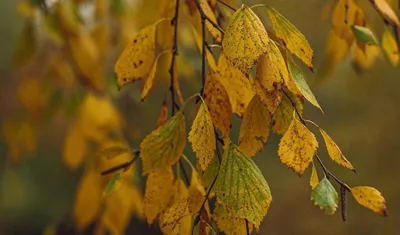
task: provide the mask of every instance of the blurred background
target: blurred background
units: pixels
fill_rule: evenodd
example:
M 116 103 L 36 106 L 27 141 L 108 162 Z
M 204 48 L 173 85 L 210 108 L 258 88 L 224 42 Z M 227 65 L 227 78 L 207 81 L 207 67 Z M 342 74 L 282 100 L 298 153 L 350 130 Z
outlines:
M 140 102 L 141 82 L 129 85 L 118 91 L 113 67 L 125 44 L 141 28 L 163 17 L 170 17 L 173 11 L 161 6 L 154 0 L 133 0 L 63 1 L 65 5 L 56 12 L 57 17 L 43 17 L 44 7 L 31 7 L 28 1 L 2 0 L 0 4 L 0 113 L 1 129 L 0 152 L 0 234 L 76 234 L 74 215 L 77 209 L 75 203 L 82 177 L 111 166 L 94 157 L 97 150 L 111 141 L 123 139 L 136 149 L 144 137 L 155 128 L 162 103 L 168 88 L 167 60 L 162 62 L 158 69 L 155 87 L 144 102 Z M 384 54 L 380 54 L 369 69 L 355 70 L 348 55 L 335 67 L 331 75 L 322 82 L 317 78 L 324 59 L 326 41 L 331 27 L 329 11 L 336 1 L 302 0 L 253 0 L 245 4 L 265 3 L 273 6 L 284 15 L 306 36 L 315 52 L 314 61 L 317 76 L 302 67 L 306 77 L 325 114 L 308 104 L 305 105 L 304 117 L 317 123 L 328 132 L 357 170 L 356 174 L 333 163 L 328 157 L 321 138 L 319 153 L 330 170 L 350 186 L 365 185 L 376 187 L 386 199 L 389 216 L 384 218 L 360 206 L 350 196 L 348 202 L 348 222 L 341 222 L 340 212 L 332 216 L 326 215 L 310 202 L 309 172 L 300 178 L 281 163 L 277 155 L 278 136 L 273 133 L 263 151 L 253 157 L 269 183 L 273 196 L 272 206 L 260 229 L 260 234 L 361 234 L 365 235 L 386 234 L 400 234 L 400 191 L 399 176 L 400 134 L 399 129 L 400 67 L 393 67 Z M 181 50 L 178 62 L 180 85 L 184 98 L 200 90 L 200 74 L 201 56 L 189 31 L 183 27 L 179 43 Z M 121 208 L 129 207 L 129 216 L 124 217 L 122 234 L 160 234 L 156 225 L 149 227 L 141 215 L 141 210 L 137 204 L 141 199 L 144 183 L 139 166 L 134 165 L 130 180 L 135 183 L 125 195 L 134 199 Z M 361 1 L 369 24 L 380 39 L 385 25 L 367 1 Z M 235 118 L 232 131 L 232 140 L 236 143 L 239 130 L 239 119 Z M 78 22 L 68 7 L 72 4 L 80 4 Z M 266 11 L 257 7 L 256 12 L 268 27 Z M 188 126 L 196 115 L 194 106 L 188 109 Z M 91 224 L 82 233 L 93 234 L 95 225 Z M 96 179 L 97 184 L 104 186 L 105 178 Z M 193 161 L 193 154 L 188 147 L 186 152 Z M 84 197 L 90 202 L 93 195 L 87 193 Z M 233 5 L 239 8 L 239 1 L 229 1 Z M 92 189 L 99 195 L 100 186 Z

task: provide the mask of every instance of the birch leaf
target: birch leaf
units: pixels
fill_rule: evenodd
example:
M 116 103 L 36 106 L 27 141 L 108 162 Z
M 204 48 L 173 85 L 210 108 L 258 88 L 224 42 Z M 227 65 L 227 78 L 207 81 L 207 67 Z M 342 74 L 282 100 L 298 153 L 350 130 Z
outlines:
M 310 179 L 310 185 L 313 190 L 316 188 L 319 183 L 318 175 L 317 172 L 316 168 L 314 164 L 312 164 L 312 169 Z
M 87 153 L 87 141 L 82 130 L 80 129 L 80 125 L 74 124 L 68 130 L 66 137 L 65 144 L 64 142 L 63 160 L 67 167 L 73 170 L 77 169 L 81 164 L 84 159 L 84 158 Z
M 258 152 L 262 149 L 263 145 L 266 143 L 269 136 L 270 125 L 271 121 L 271 117 L 267 109 L 261 100 L 258 95 L 255 95 L 248 106 L 244 114 L 240 129 L 239 136 L 239 148 L 250 157 L 254 156 Z
M 163 101 L 159 115 L 157 121 L 157 127 L 159 127 L 164 124 L 168 121 L 168 110 L 166 98 Z
M 125 84 L 133 82 L 141 79 L 150 72 L 154 59 L 155 55 L 155 35 L 156 29 L 155 25 L 151 25 L 146 27 L 139 31 L 137 35 L 130 41 L 123 51 L 115 65 L 114 69 L 116 73 L 117 77 L 117 83 L 119 88 L 123 87 Z
M 314 202 L 316 206 L 317 206 L 327 214 L 332 216 L 335 212 L 338 206 L 338 194 L 335 189 L 327 178 L 325 177 L 319 182 L 317 186 L 313 191 L 311 195 L 311 198 Z
M 278 150 L 278 154 L 281 161 L 295 172 L 301 176 L 312 160 L 318 146 L 318 143 L 313 133 L 310 132 L 307 127 L 302 124 L 297 118 L 294 118 L 287 131 L 281 139 L 279 145 Z
M 385 200 L 379 191 L 374 188 L 367 186 L 357 186 L 359 187 L 355 187 L 351 188 L 351 192 L 358 203 L 363 206 L 381 215 L 386 217 L 388 215 L 387 213 L 386 204 Z
M 391 7 L 386 0 L 370 0 L 370 1 L 379 13 L 384 19 L 386 21 L 390 24 L 398 27 L 396 28 L 399 28 L 400 27 L 400 23 L 395 12 Z
M 266 31 L 262 23 L 255 13 L 251 9 L 244 5 L 242 5 L 234 14 L 231 18 L 226 30 L 224 38 L 222 42 L 223 50 L 228 59 L 232 62 L 233 66 L 239 69 L 243 73 L 247 75 L 260 56 L 268 51 L 268 43 L 269 39 Z
M 205 103 L 202 103 L 199 108 L 198 112 L 194 121 L 190 132 L 189 133 L 189 142 L 191 142 L 193 150 L 196 154 L 197 158 L 202 170 L 206 170 L 207 167 L 214 157 L 216 148 L 216 142 L 213 123 L 210 113 Z
M 298 68 L 289 54 L 287 54 L 287 62 L 291 77 L 295 82 L 299 90 L 302 94 L 309 102 L 322 111 L 322 109 L 308 85 L 304 77 Z
M 387 29 L 386 28 L 382 36 L 382 40 L 381 42 L 382 44 L 382 48 L 385 52 L 389 60 L 393 66 L 397 66 L 399 63 L 399 57 L 400 57 L 398 45 L 397 46 L 396 40 L 389 30 Z
M 109 182 L 108 182 L 104 191 L 103 192 L 103 197 L 109 195 L 113 193 L 117 190 L 122 186 L 121 177 L 120 173 L 118 173 L 114 175 L 113 176 Z
M 229 98 L 228 94 L 225 88 L 216 78 L 215 74 L 209 73 L 206 79 L 206 83 L 205 85 L 203 97 L 205 101 L 212 118 L 213 123 L 216 128 L 220 130 L 223 136 L 228 137 L 231 129 L 232 115 L 232 107 Z
M 147 174 L 152 172 L 158 169 L 164 168 L 172 165 L 176 163 L 179 159 L 183 153 L 184 148 L 186 143 L 186 134 L 185 117 L 181 111 L 167 121 L 166 123 L 150 133 L 142 142 L 140 146 L 140 155 L 142 159 L 143 169 L 143 174 Z
M 171 207 L 167 209 L 167 210 L 163 215 L 161 219 L 161 223 L 160 226 L 164 234 L 171 235 L 176 235 L 180 234 L 181 228 L 181 222 L 183 218 L 190 215 L 189 209 L 188 200 L 187 198 L 182 198 Z
M 144 207 L 144 214 L 147 219 L 147 224 L 152 224 L 158 215 L 163 212 L 167 207 L 170 201 L 173 194 L 174 182 L 173 183 L 174 178 L 172 170 L 169 166 L 168 168 L 163 169 L 150 173 L 148 178 L 146 182 L 145 194 L 143 203 Z
M 208 16 L 209 19 L 216 24 L 218 24 L 217 21 L 216 17 L 214 13 L 208 3 L 207 0 L 200 0 L 200 5 L 202 8 L 206 16 Z M 210 22 L 206 21 L 206 26 L 209 31 L 213 36 L 216 43 L 220 43 L 222 38 L 221 32 L 214 27 Z
M 216 206 L 214 210 L 213 216 L 213 220 L 216 221 L 218 228 L 227 235 L 240 235 L 247 234 L 246 223 L 245 219 L 241 218 L 233 213 L 233 212 L 228 210 L 225 206 L 218 203 L 216 203 Z M 249 230 L 252 231 L 254 226 L 253 224 L 249 223 Z
M 288 97 L 284 95 L 281 102 L 275 112 L 273 117 L 272 118 L 272 130 L 276 133 L 280 135 L 281 135 L 285 134 L 291 123 L 293 119 L 293 112 L 295 111 L 291 102 Z M 296 108 L 299 112 L 301 116 L 302 115 L 303 109 L 303 105 L 297 97 L 290 93 L 287 93 L 292 101 L 296 104 Z
M 338 146 L 333 140 L 323 129 L 319 128 L 319 129 L 324 140 L 327 148 L 328 153 L 331 159 L 337 163 L 355 172 L 356 171 L 355 169 L 350 162 L 346 159 Z
M 158 60 L 162 54 L 159 54 L 155 60 L 152 66 L 149 74 L 145 82 L 141 95 L 141 101 L 143 101 L 147 96 L 149 92 L 153 86 L 154 81 L 157 69 L 157 64 Z
M 268 10 L 268 15 L 272 26 L 275 32 L 277 37 L 281 39 L 290 52 L 294 54 L 304 62 L 308 67 L 312 68 L 313 51 L 307 40 L 303 34 L 288 20 L 275 9 L 269 6 L 266 6 Z
M 232 111 L 240 117 L 242 117 L 245 110 L 255 93 L 253 86 L 253 79 L 250 74 L 248 78 L 239 70 L 233 66 L 231 64 L 223 53 L 221 53 L 218 62 L 218 79 L 223 85 L 226 89 L 232 106 Z
M 265 89 L 269 92 L 273 92 L 281 88 L 282 83 L 287 80 L 289 75 L 287 70 L 285 61 L 279 49 L 271 39 L 268 44 L 268 49 L 267 53 L 262 56 L 257 65 L 256 75 L 256 79 L 259 80 L 261 85 Z
M 237 146 L 231 144 L 226 147 L 216 184 L 216 191 L 217 201 L 224 205 L 236 215 L 241 218 L 247 220 L 258 228 L 261 222 L 267 213 L 269 209 L 272 199 L 270 189 L 261 172 L 252 159 L 242 152 L 241 152 Z
M 254 88 L 256 92 L 256 93 L 260 98 L 267 108 L 270 114 L 273 115 L 281 102 L 283 95 L 282 89 L 278 89 L 274 91 L 270 92 L 266 90 L 258 79 L 256 79 L 254 83 Z
M 352 24 L 351 28 L 356 40 L 361 43 L 378 45 L 378 42 L 373 33 L 369 28 L 361 26 L 353 25 Z

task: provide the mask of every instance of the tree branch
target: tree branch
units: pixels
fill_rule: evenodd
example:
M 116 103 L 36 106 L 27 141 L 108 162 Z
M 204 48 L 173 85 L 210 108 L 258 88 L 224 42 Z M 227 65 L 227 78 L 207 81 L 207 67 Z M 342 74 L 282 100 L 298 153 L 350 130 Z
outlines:
M 140 150 L 136 149 L 138 150 L 134 150 L 132 153 L 134 156 L 132 160 L 130 161 L 116 166 L 102 172 L 101 171 L 101 175 L 105 175 L 109 174 L 122 170 L 126 170 L 138 159 L 140 154 Z
M 225 6 L 233 11 L 236 11 L 236 9 L 228 4 L 221 0 L 217 0 L 217 2 L 218 2 Z
M 177 104 L 175 100 L 174 75 L 175 77 L 175 61 L 176 57 L 178 54 L 178 41 L 177 43 L 178 37 L 178 25 L 179 19 L 178 21 L 179 15 L 179 4 L 180 0 L 176 0 L 175 11 L 174 17 L 171 21 L 171 25 L 174 25 L 174 34 L 172 52 L 172 56 L 171 63 L 169 71 L 170 75 L 170 88 L 169 88 L 171 95 L 171 105 L 172 117 L 175 113 L 175 109 Z M 177 108 L 179 109 L 179 104 Z

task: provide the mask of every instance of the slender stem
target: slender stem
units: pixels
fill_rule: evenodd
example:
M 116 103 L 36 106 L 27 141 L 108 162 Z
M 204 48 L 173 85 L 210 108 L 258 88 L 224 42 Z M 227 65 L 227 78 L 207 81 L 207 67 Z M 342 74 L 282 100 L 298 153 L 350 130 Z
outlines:
M 204 90 L 206 77 L 205 71 L 206 59 L 206 43 L 207 45 L 206 36 L 206 31 L 205 20 L 202 16 L 201 18 L 202 30 L 202 73 L 202 88 L 200 94 L 202 94 Z
M 140 152 L 139 150 L 134 150 L 133 153 L 134 156 L 133 159 L 128 162 L 118 165 L 102 172 L 101 171 L 101 175 L 105 175 L 109 174 L 122 170 L 126 170 L 139 158 Z
M 249 220 L 245 219 L 246 225 L 246 231 L 247 235 L 250 235 L 249 224 L 248 226 L 248 221 Z
M 346 0 L 345 3 L 344 8 L 345 6 L 345 22 L 347 25 L 348 21 L 348 16 L 349 4 L 349 0 Z
M 178 25 L 179 19 L 178 21 L 179 15 L 179 4 L 180 0 L 176 0 L 175 11 L 175 13 L 173 18 L 170 23 L 174 25 L 174 34 L 172 52 L 172 58 L 170 67 L 169 71 L 170 75 L 170 85 L 171 101 L 171 105 L 172 117 L 175 113 L 175 108 L 178 108 L 175 99 L 174 77 L 175 75 L 175 61 L 176 57 L 178 54 L 178 41 L 177 43 L 178 37 Z
M 236 9 L 228 4 L 221 0 L 217 0 L 217 2 L 218 2 L 225 6 L 233 11 L 236 11 Z
M 180 170 L 181 169 L 185 180 L 188 186 L 189 184 L 190 186 L 190 180 L 186 171 L 184 167 L 181 158 L 179 161 Z
M 392 28 L 393 28 L 393 32 L 397 45 L 398 50 L 400 50 L 400 41 L 399 28 L 396 27 L 398 26 L 393 25 Z
M 345 188 L 349 191 L 350 191 L 350 187 L 339 179 L 332 173 L 329 171 L 322 161 L 318 155 L 317 153 L 315 156 L 317 159 L 324 173 L 328 180 L 331 177 L 341 186 Z M 308 128 L 306 121 L 303 118 L 300 114 L 296 106 L 296 105 L 287 93 L 283 90 L 284 95 L 288 98 L 291 103 L 292 106 L 300 120 L 302 124 Z

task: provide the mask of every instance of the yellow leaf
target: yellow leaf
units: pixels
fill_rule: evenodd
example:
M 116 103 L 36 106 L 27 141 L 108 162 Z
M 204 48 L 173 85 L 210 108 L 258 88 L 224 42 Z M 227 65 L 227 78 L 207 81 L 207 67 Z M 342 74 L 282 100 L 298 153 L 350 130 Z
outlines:
M 386 54 L 389 60 L 393 66 L 397 66 L 399 63 L 399 50 L 396 40 L 389 30 L 386 28 L 382 36 L 382 47 Z
M 328 153 L 331 159 L 337 163 L 355 172 L 356 171 L 354 167 L 352 165 L 344 156 L 340 149 L 330 136 L 322 129 L 320 127 L 319 129 L 322 135 L 326 145 Z
M 227 27 L 223 41 L 222 40 L 223 51 L 232 64 L 236 67 L 243 73 L 247 75 L 260 56 L 267 52 L 269 39 L 266 31 L 262 23 L 255 13 L 251 9 L 244 5 L 242 5 L 235 13 L 232 17 Z
M 379 47 L 375 45 L 363 45 L 364 48 L 360 48 L 360 47 L 357 43 L 353 43 L 351 50 L 351 58 L 353 65 L 354 69 L 359 73 L 372 67 L 375 63 L 375 62 L 380 55 L 380 51 L 381 52 Z
M 341 38 L 337 34 L 334 30 L 330 30 L 327 41 L 325 49 L 325 53 L 323 61 L 317 76 L 320 81 L 325 80 L 331 76 L 335 70 L 335 69 L 344 59 L 349 51 L 349 45 L 346 40 Z
M 76 13 L 76 7 L 72 1 L 61 1 L 56 3 L 55 10 L 55 15 L 57 18 L 59 22 L 61 27 L 66 34 L 70 35 L 74 35 L 78 34 L 81 27 L 79 20 Z
M 152 172 L 158 169 L 164 168 L 172 165 L 176 163 L 179 159 L 183 153 L 184 148 L 186 143 L 186 131 L 185 118 L 181 110 L 166 122 L 166 123 L 150 133 L 140 144 L 140 155 L 142 159 L 143 169 L 143 174 L 147 174 Z
M 149 92 L 153 85 L 157 69 L 157 64 L 158 60 L 163 53 L 160 53 L 155 60 L 153 64 L 149 74 L 145 82 L 141 95 L 141 100 L 143 101 L 147 96 Z
M 113 234 L 124 234 L 125 231 L 131 219 L 131 201 L 129 191 L 127 188 L 128 185 L 123 185 L 121 189 L 116 192 L 105 199 L 105 209 L 101 218 L 101 223 Z
M 80 126 L 75 123 L 71 126 L 69 128 L 67 132 L 66 139 L 64 143 L 64 145 L 63 160 L 67 167 L 68 167 L 73 170 L 76 170 L 81 164 L 84 158 L 87 153 L 87 144 L 86 139 L 82 131 Z
M 161 219 L 160 226 L 164 234 L 169 235 L 174 235 L 183 234 L 181 231 L 181 223 L 184 218 L 190 215 L 189 209 L 188 200 L 187 198 L 182 198 L 172 206 L 162 215 Z
M 250 74 L 248 78 L 239 70 L 231 65 L 231 63 L 227 60 L 225 55 L 221 52 L 218 62 L 218 71 L 217 76 L 219 81 L 223 84 L 225 88 L 228 93 L 232 107 L 233 112 L 237 114 L 241 118 L 246 108 L 250 102 L 255 93 L 253 86 L 253 79 Z
M 237 215 L 235 215 L 232 211 L 228 210 L 225 206 L 218 203 L 217 202 L 213 215 L 213 219 L 217 224 L 219 229 L 227 235 L 240 235 L 247 234 L 246 222 L 245 219 L 241 218 Z M 254 225 L 249 222 L 248 227 L 249 225 L 250 234 L 253 229 Z
M 346 41 L 350 45 L 354 40 L 354 35 L 351 30 L 350 25 L 356 25 L 365 26 L 365 17 L 364 13 L 360 7 L 356 4 L 355 0 L 338 0 L 332 14 L 332 26 L 333 32 L 335 32 L 338 37 Z M 346 12 L 345 7 L 347 3 L 348 9 Z M 346 18 L 347 13 L 347 23 L 345 22 Z
M 81 74 L 91 87 L 98 91 L 103 91 L 105 88 L 105 80 L 101 63 L 100 59 L 100 55 L 97 47 L 93 38 L 89 34 L 82 32 L 74 37 L 69 38 L 69 43 L 72 55 L 73 58 Z
M 189 190 L 189 201 L 188 199 L 189 208 L 190 212 L 195 215 L 199 211 L 204 200 L 205 191 L 199 180 L 197 172 L 193 169 L 192 173 L 191 182 Z
M 147 219 L 148 224 L 152 224 L 156 217 L 166 209 L 170 201 L 173 194 L 173 182 L 174 178 L 172 170 L 169 166 L 168 168 L 162 169 L 149 174 L 149 176 L 146 182 L 146 186 L 144 198 L 144 214 Z
M 155 33 L 156 29 L 155 25 L 151 25 L 146 27 L 139 31 L 137 35 L 130 41 L 123 51 L 115 65 L 115 71 L 117 75 L 117 79 L 118 87 L 120 88 L 126 84 L 141 79 L 148 74 L 151 69 L 154 60 L 155 46 Z
M 273 120 L 272 130 L 276 133 L 280 135 L 281 135 L 285 134 L 287 130 L 293 119 L 293 113 L 294 111 L 293 106 L 289 98 L 284 95 L 281 102 L 275 112 L 273 118 L 272 116 Z M 296 107 L 300 114 L 301 115 L 302 115 L 303 109 L 303 105 L 299 99 L 291 93 L 287 93 L 292 101 L 295 103 Z
M 318 175 L 317 172 L 316 168 L 314 164 L 312 164 L 312 169 L 310 179 L 310 185 L 313 190 L 314 190 L 319 183 Z
M 32 78 L 25 79 L 19 84 L 18 91 L 18 98 L 21 103 L 25 109 L 29 112 L 29 114 L 36 118 L 42 116 L 45 109 L 49 102 L 50 96 L 50 90 L 43 86 L 43 82 L 38 79 Z
M 312 160 L 318 146 L 318 143 L 313 133 L 310 132 L 307 127 L 302 124 L 297 118 L 294 118 L 289 127 L 287 131 L 281 139 L 279 144 L 278 151 L 281 161 L 295 172 L 301 176 Z
M 232 144 L 226 145 L 218 177 L 215 185 L 217 201 L 225 206 L 241 219 L 246 219 L 257 228 L 267 213 L 272 202 L 272 198 L 269 186 L 261 172 L 252 159 L 245 154 L 236 146 Z
M 100 209 L 101 203 L 102 194 L 101 183 L 101 176 L 99 172 L 92 170 L 88 170 L 82 177 L 78 185 L 75 200 L 73 211 L 74 216 L 77 224 L 77 228 L 81 231 L 87 227 L 92 222 L 97 218 Z
M 206 0 L 200 0 L 200 5 L 202 8 L 206 16 L 208 16 L 209 19 L 216 24 L 218 24 L 215 16 L 213 11 Z M 221 32 L 216 29 L 210 22 L 206 21 L 206 26 L 207 28 L 213 36 L 216 43 L 220 43 L 222 38 Z
M 163 20 L 157 24 L 157 29 L 156 36 L 158 45 L 159 45 L 162 50 L 172 49 L 173 42 L 174 36 L 174 26 L 175 25 L 171 24 L 171 20 Z M 169 17 L 173 17 L 173 11 L 171 16 L 162 16 L 159 18 Z M 169 3 L 173 3 L 174 6 L 175 4 L 176 3 L 172 1 L 168 1 Z
M 182 95 L 181 92 L 179 83 L 178 74 L 178 65 L 179 64 L 175 63 L 174 70 L 175 70 L 173 80 L 174 89 L 176 93 L 178 100 L 178 102 L 182 105 L 184 104 L 184 100 Z
M 370 1 L 373 5 L 375 8 L 384 19 L 386 21 L 390 24 L 398 27 L 396 28 L 399 28 L 400 27 L 400 23 L 395 12 L 391 7 L 386 0 L 373 0 L 375 1 Z
M 286 65 L 285 61 L 279 49 L 273 41 L 269 39 L 268 47 L 268 51 L 262 56 L 257 65 L 256 78 L 260 83 L 263 88 L 268 92 L 273 92 L 280 89 L 283 82 L 289 80 L 289 74 Z
M 229 98 L 228 94 L 225 88 L 216 78 L 215 74 L 209 73 L 206 79 L 206 83 L 205 85 L 203 97 L 205 101 L 212 118 L 214 126 L 221 131 L 223 137 L 228 137 L 230 132 L 231 127 L 232 115 L 232 107 Z
M 271 115 L 273 115 L 281 102 L 283 94 L 282 89 L 278 89 L 274 91 L 268 92 L 261 84 L 260 80 L 256 79 L 254 83 L 254 88 L 256 92 L 256 94 L 260 97 L 262 102 L 264 103 L 268 110 Z
M 207 167 L 214 157 L 216 148 L 216 142 L 214 128 L 211 116 L 205 103 L 203 102 L 200 106 L 198 112 L 194 121 L 188 138 L 189 142 L 191 142 L 193 150 L 196 154 L 199 163 L 202 170 L 206 170 Z
M 351 188 L 351 192 L 358 203 L 363 206 L 381 215 L 386 217 L 388 215 L 387 213 L 386 204 L 385 200 L 379 191 L 374 188 L 367 186 L 357 186 L 359 187 L 355 187 Z
M 254 95 L 244 114 L 240 129 L 239 138 L 239 148 L 250 157 L 254 156 L 258 152 L 262 149 L 263 145 L 266 143 L 269 136 L 270 125 L 271 121 L 271 117 L 267 109 L 260 99 L 258 95 Z
M 273 7 L 267 6 L 269 18 L 272 26 L 275 32 L 277 37 L 281 39 L 290 52 L 294 54 L 304 62 L 308 67 L 312 68 L 313 51 L 307 40 L 303 34 L 288 20 L 275 9 Z

